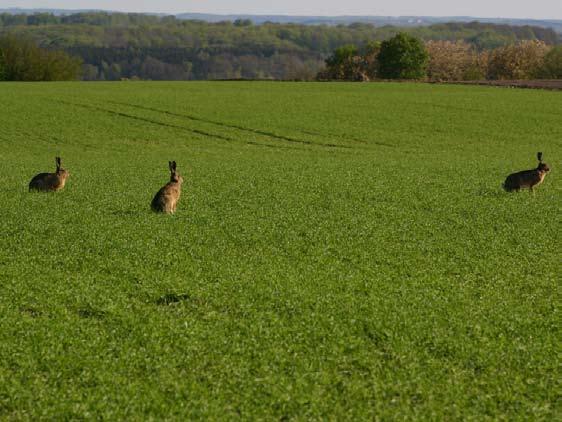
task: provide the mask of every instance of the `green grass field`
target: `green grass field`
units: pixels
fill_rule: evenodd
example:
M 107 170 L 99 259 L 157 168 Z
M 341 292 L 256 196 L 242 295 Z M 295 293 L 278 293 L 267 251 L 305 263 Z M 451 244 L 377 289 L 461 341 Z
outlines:
M 553 420 L 561 412 L 559 293 L 561 277 L 562 93 L 541 91 L 414 84 L 197 83 L 122 83 L 1 84 L 0 145 L 0 419 L 208 419 Z M 170 216 L 152 214 L 149 207 L 153 194 L 168 180 L 167 161 L 175 159 L 185 182 L 177 214 Z M 505 194 L 500 185 L 509 172 L 535 167 L 539 149 L 553 170 L 535 193 Z M 60 155 L 71 176 L 64 191 L 53 194 L 28 193 L 27 184 L 35 173 L 54 170 L 54 155 Z

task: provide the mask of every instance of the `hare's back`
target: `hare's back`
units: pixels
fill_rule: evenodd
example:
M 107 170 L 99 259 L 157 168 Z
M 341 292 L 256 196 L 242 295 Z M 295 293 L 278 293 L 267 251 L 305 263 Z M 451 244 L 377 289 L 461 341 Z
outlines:
M 51 173 L 40 173 L 33 177 L 29 184 L 29 189 L 34 189 L 47 190 L 53 187 L 56 183 L 56 177 Z
M 508 176 L 505 182 L 505 187 L 511 189 L 516 189 L 532 187 L 541 181 L 539 176 L 535 170 L 527 170 L 514 173 Z
M 172 185 L 168 184 L 163 187 L 158 191 L 153 199 L 151 204 L 151 208 L 155 211 L 160 212 L 169 212 L 173 207 L 174 203 L 178 201 L 179 195 L 179 191 Z

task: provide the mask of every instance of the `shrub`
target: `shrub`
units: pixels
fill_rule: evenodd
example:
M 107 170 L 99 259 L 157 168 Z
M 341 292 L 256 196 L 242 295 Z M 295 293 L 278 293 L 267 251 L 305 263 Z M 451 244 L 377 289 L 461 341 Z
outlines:
M 547 79 L 562 79 L 562 44 L 553 48 L 545 55 L 542 68 L 539 73 L 540 73 L 540 77 Z
M 379 68 L 379 76 L 383 78 L 394 79 L 421 79 L 426 76 L 426 72 L 428 60 L 428 55 L 423 44 L 419 39 L 404 33 L 399 33 L 391 39 L 382 42 L 380 51 L 377 57 Z

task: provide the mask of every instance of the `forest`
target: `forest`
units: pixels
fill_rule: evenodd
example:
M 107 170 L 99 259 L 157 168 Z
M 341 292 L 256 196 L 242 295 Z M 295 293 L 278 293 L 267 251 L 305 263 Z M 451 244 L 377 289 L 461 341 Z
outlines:
M 111 80 L 132 79 L 155 80 L 254 79 L 313 80 L 325 68 L 325 62 L 336 49 L 351 44 L 361 50 L 371 43 L 386 40 L 402 31 L 425 42 L 432 41 L 441 42 L 445 41 L 466 43 L 478 53 L 516 44 L 525 40 L 539 41 L 547 47 L 561 43 L 560 35 L 553 30 L 539 27 L 500 25 L 474 22 L 437 24 L 423 27 L 401 28 L 390 26 L 377 27 L 371 24 L 361 23 L 334 26 L 267 23 L 257 25 L 246 19 L 213 23 L 139 14 L 107 13 L 100 12 L 57 16 L 47 13 L 28 15 L 0 14 L 0 36 L 12 35 L 19 39 L 26 39 L 47 50 L 59 50 L 82 60 L 82 80 Z

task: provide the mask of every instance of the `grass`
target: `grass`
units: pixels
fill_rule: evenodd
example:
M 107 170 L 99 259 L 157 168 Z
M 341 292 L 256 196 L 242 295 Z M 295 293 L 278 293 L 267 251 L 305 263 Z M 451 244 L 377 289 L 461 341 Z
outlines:
M 559 305 L 561 231 L 562 96 L 555 92 L 474 87 L 403 84 L 182 83 L 0 84 L 3 109 L 0 119 L 0 286 L 0 419 L 301 419 L 551 420 L 560 414 Z M 539 149 L 553 170 L 534 195 L 504 193 L 500 186 L 508 172 L 534 167 Z M 167 162 L 174 159 L 186 181 L 176 215 L 155 215 L 148 209 L 153 194 L 168 180 Z M 60 155 L 71 176 L 64 191 L 54 194 L 27 193 L 27 184 L 35 173 L 54 170 L 54 155 Z

